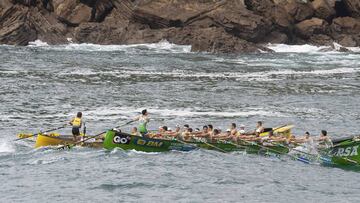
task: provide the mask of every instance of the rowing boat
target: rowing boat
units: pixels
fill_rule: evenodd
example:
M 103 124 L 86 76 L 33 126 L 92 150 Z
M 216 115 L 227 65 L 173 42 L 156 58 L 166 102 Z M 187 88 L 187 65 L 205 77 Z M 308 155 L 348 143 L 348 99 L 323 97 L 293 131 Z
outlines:
M 114 130 L 107 131 L 103 145 L 104 148 L 110 150 L 116 148 L 120 148 L 124 150 L 132 150 L 148 152 L 161 152 L 174 150 L 181 151 L 189 151 L 197 148 L 201 148 L 211 150 L 216 150 L 226 152 L 241 151 L 245 151 L 248 153 L 254 153 L 269 154 L 267 153 L 284 154 L 289 152 L 288 148 L 280 146 L 272 146 L 262 147 L 258 144 L 252 143 L 244 143 L 236 144 L 229 142 L 223 142 L 219 141 L 210 143 L 197 141 L 193 142 L 186 142 L 174 139 L 163 139 L 142 137 L 128 134 L 122 132 L 118 132 Z
M 50 133 L 52 134 L 38 134 L 36 140 L 35 144 L 35 148 L 52 146 L 67 145 L 71 145 L 75 143 L 72 135 L 61 135 L 54 133 Z M 103 147 L 102 141 L 91 140 L 91 141 L 82 143 L 82 146 L 98 148 L 102 148 L 102 145 Z

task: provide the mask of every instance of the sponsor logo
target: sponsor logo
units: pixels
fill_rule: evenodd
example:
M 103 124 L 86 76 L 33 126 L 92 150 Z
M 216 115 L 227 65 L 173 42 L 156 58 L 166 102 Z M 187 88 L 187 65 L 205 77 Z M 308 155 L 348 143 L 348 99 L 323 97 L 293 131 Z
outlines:
M 129 144 L 131 139 L 131 137 L 126 135 L 115 135 L 113 139 L 113 143 L 118 144 Z
M 342 147 L 333 150 L 331 154 L 334 156 L 344 157 L 351 156 L 357 156 L 358 154 L 358 147 L 360 146 L 351 146 L 353 147 L 340 148 Z
M 144 146 L 157 147 L 161 147 L 163 146 L 163 142 L 162 141 L 148 140 L 141 139 L 137 139 L 135 142 L 135 144 Z

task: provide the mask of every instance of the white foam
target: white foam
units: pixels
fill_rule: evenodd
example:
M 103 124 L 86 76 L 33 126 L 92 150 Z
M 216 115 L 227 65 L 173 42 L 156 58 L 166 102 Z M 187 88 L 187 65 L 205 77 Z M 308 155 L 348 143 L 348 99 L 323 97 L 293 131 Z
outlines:
M 91 52 L 95 51 L 100 52 L 125 51 L 129 51 L 131 49 L 143 48 L 152 50 L 155 52 L 161 52 L 184 53 L 189 53 L 191 50 L 191 46 L 185 45 L 177 45 L 169 42 L 165 40 L 163 40 L 157 43 L 142 44 L 122 45 L 101 45 L 97 44 L 85 43 L 80 44 L 72 43 L 72 39 L 68 38 L 69 44 L 49 46 L 46 42 L 42 42 L 41 40 L 37 40 L 29 43 L 29 47 L 38 47 L 52 50 L 85 51 Z
M 32 42 L 31 43 L 30 41 L 28 46 L 33 47 L 40 47 L 49 46 L 48 43 L 44 42 L 40 40 L 36 40 Z
M 153 118 L 160 117 L 196 117 L 201 116 L 201 117 L 205 116 L 227 118 L 239 117 L 260 116 L 264 116 L 269 117 L 273 116 L 280 117 L 287 117 L 283 114 L 278 112 L 266 111 L 262 109 L 251 109 L 239 111 L 201 111 L 197 109 L 168 109 L 148 108 L 148 111 L 155 117 Z M 112 119 L 127 118 L 132 118 L 140 113 L 143 108 L 126 107 L 110 108 L 105 108 L 101 107 L 92 111 L 87 111 L 86 114 L 87 118 L 99 119 L 100 118 L 109 119 L 114 120 Z
M 14 146 L 7 142 L 4 142 L 0 143 L 0 153 L 10 153 L 15 152 L 15 150 Z
M 60 73 L 60 75 L 71 75 L 94 76 L 92 79 L 98 79 L 102 76 L 110 76 L 118 78 L 125 78 L 140 77 L 142 76 L 155 79 L 160 77 L 173 78 L 195 78 L 199 79 L 203 78 L 212 79 L 232 79 L 242 81 L 272 81 L 279 80 L 283 79 L 283 77 L 291 75 L 297 75 L 299 76 L 304 75 L 308 76 L 315 75 L 324 75 L 343 74 L 356 73 L 360 72 L 360 68 L 350 68 L 340 67 L 342 68 L 327 69 L 323 69 L 304 71 L 299 71 L 292 69 L 281 69 L 268 71 L 246 72 L 200 72 L 179 70 L 165 71 L 127 70 L 119 70 L 107 71 L 95 72 L 91 70 L 87 69 L 81 70 L 76 70 L 69 72 Z
M 334 43 L 334 46 L 317 46 L 305 44 L 303 45 L 297 45 L 277 44 L 272 44 L 270 43 L 266 46 L 270 49 L 271 49 L 276 52 L 281 53 L 320 53 L 324 52 L 329 53 L 338 53 L 338 52 L 342 46 L 337 43 Z M 359 52 L 360 48 L 352 47 L 343 47 L 355 52 Z

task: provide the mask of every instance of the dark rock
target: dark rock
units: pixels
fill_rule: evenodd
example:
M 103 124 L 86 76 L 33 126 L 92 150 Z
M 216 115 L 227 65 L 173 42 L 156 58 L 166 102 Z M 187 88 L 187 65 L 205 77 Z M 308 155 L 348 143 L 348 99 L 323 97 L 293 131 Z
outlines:
M 261 16 L 255 14 L 247 10 L 242 6 L 237 6 L 233 4 L 229 3 L 221 6 L 207 14 L 214 22 L 231 34 L 239 37 L 248 41 L 254 42 L 258 42 L 271 31 L 272 27 L 271 22 L 267 19 Z
M 330 20 L 335 16 L 336 12 L 334 8 L 334 7 L 331 6 L 328 0 L 314 0 L 312 3 L 312 5 L 315 11 L 315 16 L 322 19 L 329 20 Z
M 292 17 L 287 13 L 283 6 L 276 5 L 272 0 L 245 0 L 245 4 L 247 8 L 248 9 L 255 12 L 255 14 L 257 14 L 265 17 L 271 20 L 275 26 L 276 26 L 281 29 L 288 28 L 293 21 Z
M 305 39 L 307 39 L 316 34 L 326 34 L 328 31 L 328 24 L 325 20 L 317 18 L 311 18 L 313 19 L 305 20 L 297 24 L 296 25 L 296 34 L 301 37 Z
M 342 0 L 346 6 L 347 7 L 347 11 L 349 12 L 351 16 L 355 18 L 359 18 L 360 16 L 360 0 Z
M 311 36 L 310 35 L 309 42 L 309 43 L 314 45 L 321 46 L 329 46 L 333 44 L 333 39 L 327 35 L 321 34 L 316 34 Z
M 341 45 L 347 47 L 354 47 L 358 46 L 358 44 L 352 35 L 340 35 L 336 41 Z
M 79 26 L 80 27 L 75 28 L 74 34 L 74 38 L 75 42 L 82 43 L 106 44 L 120 44 L 124 42 L 123 37 L 124 32 L 122 28 L 120 28 L 103 24 L 95 23 L 84 23 Z
M 77 1 L 71 0 L 64 0 L 60 2 L 56 2 L 54 6 L 55 13 L 58 17 L 60 21 L 68 25 L 69 26 L 77 26 L 81 23 L 84 23 L 90 21 L 91 17 L 91 13 L 92 9 L 84 4 L 80 3 L 75 2 Z
M 12 0 L 12 3 L 15 4 L 21 4 L 27 6 L 36 6 L 37 2 L 37 0 Z
M 67 43 L 67 41 L 64 35 L 66 31 L 62 24 L 57 23 L 57 21 L 53 16 L 41 13 L 35 8 L 29 8 L 18 5 L 16 5 L 7 10 L 0 18 L 0 43 L 2 44 L 23 45 L 27 45 L 28 43 L 37 39 L 43 40 L 51 44 Z
M 284 7 L 288 14 L 293 17 L 293 18 L 297 23 L 306 19 L 310 19 L 313 15 L 314 14 L 314 10 L 310 2 L 307 3 L 301 2 L 297 0 L 284 0 L 286 1 L 282 1 L 281 5 L 284 5 Z
M 345 34 L 359 34 L 360 32 L 360 20 L 350 17 L 339 17 L 341 18 L 336 18 L 334 19 L 332 24 L 331 25 L 331 30 L 333 33 L 335 35 L 340 34 L 338 33 Z
M 3 14 L 0 19 L 0 44 L 21 45 L 27 45 L 29 41 L 34 41 L 37 39 L 36 32 L 33 25 L 28 22 L 28 17 L 29 9 L 25 7 L 18 6 L 14 6 L 7 10 Z
M 289 42 L 288 36 L 286 34 L 275 31 L 273 32 L 272 32 L 265 37 L 262 42 L 264 43 L 281 44 L 285 44 Z
M 73 0 L 0 0 L 0 44 L 6 44 L 25 45 L 29 42 L 39 39 L 50 44 L 60 44 L 67 43 L 66 37 L 71 37 L 76 43 L 121 44 L 154 43 L 165 39 L 172 43 L 192 46 L 192 51 L 205 51 L 219 53 L 231 53 L 271 51 L 255 43 L 290 43 L 326 45 L 331 44 L 334 40 L 345 46 L 360 45 L 360 23 L 358 19 L 349 17 L 335 18 L 329 27 L 325 20 L 331 21 L 334 15 L 335 0 L 316 0 L 312 1 L 290 0 L 176 0 Z M 346 12 L 340 14 L 357 16 L 357 0 L 343 0 Z M 339 15 L 337 7 L 335 15 Z M 314 14 L 318 18 L 313 18 Z

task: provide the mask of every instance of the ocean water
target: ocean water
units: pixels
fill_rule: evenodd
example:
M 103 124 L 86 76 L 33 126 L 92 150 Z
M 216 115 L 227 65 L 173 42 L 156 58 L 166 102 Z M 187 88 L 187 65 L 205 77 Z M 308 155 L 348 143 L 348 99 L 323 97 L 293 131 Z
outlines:
M 26 47 L 0 46 L 0 131 L 0 171 L 1 191 L 0 202 L 141 202 L 359 202 L 360 172 L 312 164 L 306 164 L 283 157 L 279 158 L 245 154 L 240 152 L 226 154 L 214 151 L 198 150 L 190 152 L 146 153 L 132 151 L 91 149 L 79 147 L 69 151 L 59 151 L 48 149 L 34 149 L 32 141 L 13 141 L 18 133 L 32 133 L 61 126 L 79 111 L 83 112 L 88 134 L 95 134 L 127 122 L 146 107 L 152 118 L 149 128 L 156 129 L 162 125 L 171 126 L 189 124 L 195 128 L 209 123 L 224 130 L 233 122 L 245 125 L 247 130 L 254 129 L 256 121 L 262 120 L 268 127 L 291 123 L 295 125 L 294 134 L 301 135 L 306 131 L 316 136 L 324 128 L 332 138 L 359 134 L 360 68 L 360 48 L 351 48 L 354 52 L 342 53 L 335 50 L 323 52 L 324 47 L 304 46 L 269 45 L 276 53 L 231 55 L 200 53 L 190 53 L 190 47 L 171 44 L 165 41 L 155 44 L 128 45 L 113 45 L 73 44 L 53 46 L 37 41 Z M 61 133 L 70 134 L 72 129 L 63 129 Z M 122 130 L 129 130 L 131 126 L 127 126 Z

